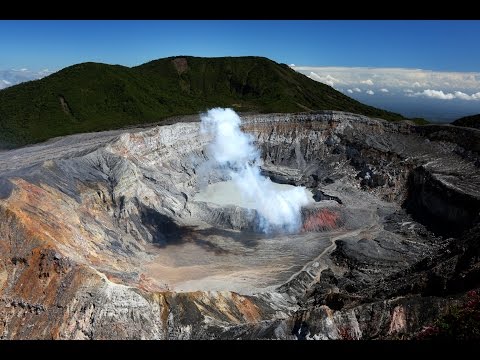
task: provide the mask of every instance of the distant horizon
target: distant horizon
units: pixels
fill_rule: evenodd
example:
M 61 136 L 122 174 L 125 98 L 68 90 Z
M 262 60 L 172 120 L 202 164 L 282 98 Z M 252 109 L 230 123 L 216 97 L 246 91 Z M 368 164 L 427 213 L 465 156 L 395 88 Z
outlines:
M 447 122 L 466 115 L 480 113 L 480 47 L 476 46 L 480 33 L 480 21 L 475 20 L 220 20 L 0 20 L 0 41 L 2 45 L 2 56 L 0 60 L 0 89 L 25 81 L 39 78 L 79 63 L 92 62 L 133 67 L 156 59 L 177 56 L 215 57 L 260 56 L 288 65 L 312 79 L 326 84 L 357 100 L 369 105 L 400 113 L 408 117 L 422 117 L 432 121 Z

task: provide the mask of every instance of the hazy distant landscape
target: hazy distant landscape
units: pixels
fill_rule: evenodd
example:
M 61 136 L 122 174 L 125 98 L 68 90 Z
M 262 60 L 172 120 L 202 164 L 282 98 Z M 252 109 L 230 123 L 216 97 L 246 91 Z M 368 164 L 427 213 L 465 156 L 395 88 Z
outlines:
M 450 122 L 460 117 L 480 113 L 480 72 L 466 72 L 434 71 L 426 69 L 393 68 L 331 67 L 291 66 L 296 70 L 317 81 L 325 83 L 353 98 L 367 104 L 400 113 L 407 117 L 419 117 L 435 122 Z

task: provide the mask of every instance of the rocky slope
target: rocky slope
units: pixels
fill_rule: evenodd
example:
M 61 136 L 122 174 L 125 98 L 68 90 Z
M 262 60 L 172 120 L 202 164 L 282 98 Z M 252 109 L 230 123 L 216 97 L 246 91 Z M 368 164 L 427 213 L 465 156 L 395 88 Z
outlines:
M 262 171 L 277 182 L 308 186 L 314 191 L 317 202 L 302 209 L 303 229 L 295 235 L 257 233 L 254 212 L 234 206 L 222 206 L 192 200 L 202 184 L 222 180 L 221 174 L 201 170 L 208 156 L 204 150 L 210 139 L 199 132 L 199 122 L 181 123 L 157 128 L 75 135 L 52 140 L 47 143 L 0 153 L 0 337 L 6 339 L 37 338 L 115 339 L 124 338 L 163 339 L 248 338 L 289 339 L 387 338 L 410 337 L 461 300 L 462 294 L 479 286 L 478 224 L 480 208 L 479 131 L 464 132 L 460 141 L 454 127 L 419 127 L 407 122 L 394 123 L 341 112 L 324 112 L 313 114 L 284 114 L 252 115 L 244 118 L 243 129 L 254 135 L 263 157 Z

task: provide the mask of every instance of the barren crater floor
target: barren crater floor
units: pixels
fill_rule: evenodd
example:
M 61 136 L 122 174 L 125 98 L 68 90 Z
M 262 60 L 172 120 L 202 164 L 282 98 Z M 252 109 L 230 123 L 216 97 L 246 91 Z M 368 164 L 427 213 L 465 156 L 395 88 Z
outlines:
M 154 249 L 158 254 L 153 261 L 146 266 L 146 273 L 157 281 L 160 287 L 163 282 L 169 289 L 176 291 L 214 290 L 219 291 L 227 290 L 247 294 L 251 294 L 268 291 L 273 291 L 303 269 L 306 265 L 314 262 L 318 263 L 317 257 L 321 257 L 327 248 L 331 247 L 335 239 L 347 236 L 357 237 L 361 228 L 354 226 L 348 229 L 339 225 L 330 231 L 309 231 L 303 228 L 296 232 L 292 233 L 254 231 L 248 230 L 208 228 L 204 229 L 194 227 L 180 243 L 167 246 L 160 250 Z M 224 206 L 234 210 L 238 208 L 255 209 L 257 203 L 242 196 L 232 181 L 221 181 L 209 185 L 194 195 L 191 201 L 208 203 L 216 209 L 220 209 Z M 357 216 L 361 221 L 363 227 L 367 232 L 376 228 L 378 217 L 367 209 L 357 209 Z M 293 188 L 293 185 L 275 183 L 275 188 L 283 191 Z M 321 210 L 323 206 L 315 205 L 312 192 L 306 189 L 314 209 Z
M 192 242 L 166 247 L 163 251 L 159 251 L 155 259 L 145 267 L 145 272 L 161 284 L 165 282 L 172 291 L 195 291 L 199 290 L 212 291 L 233 291 L 245 294 L 251 294 L 274 289 L 289 279 L 292 275 L 301 270 L 304 265 L 313 260 L 331 244 L 330 236 L 316 236 L 312 234 L 299 234 L 287 236 L 264 236 L 257 234 L 248 235 L 238 232 L 231 234 L 222 234 L 206 236 L 199 235 L 196 243 Z M 213 250 L 207 244 L 215 244 Z

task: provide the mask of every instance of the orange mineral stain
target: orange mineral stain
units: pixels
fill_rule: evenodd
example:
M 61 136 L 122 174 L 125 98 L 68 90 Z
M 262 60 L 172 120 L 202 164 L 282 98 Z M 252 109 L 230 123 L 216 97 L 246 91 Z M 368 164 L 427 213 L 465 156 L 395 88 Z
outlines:
M 308 215 L 303 223 L 302 232 L 320 231 L 331 230 L 339 227 L 340 217 L 338 212 L 327 209 L 323 209 L 315 213 Z

